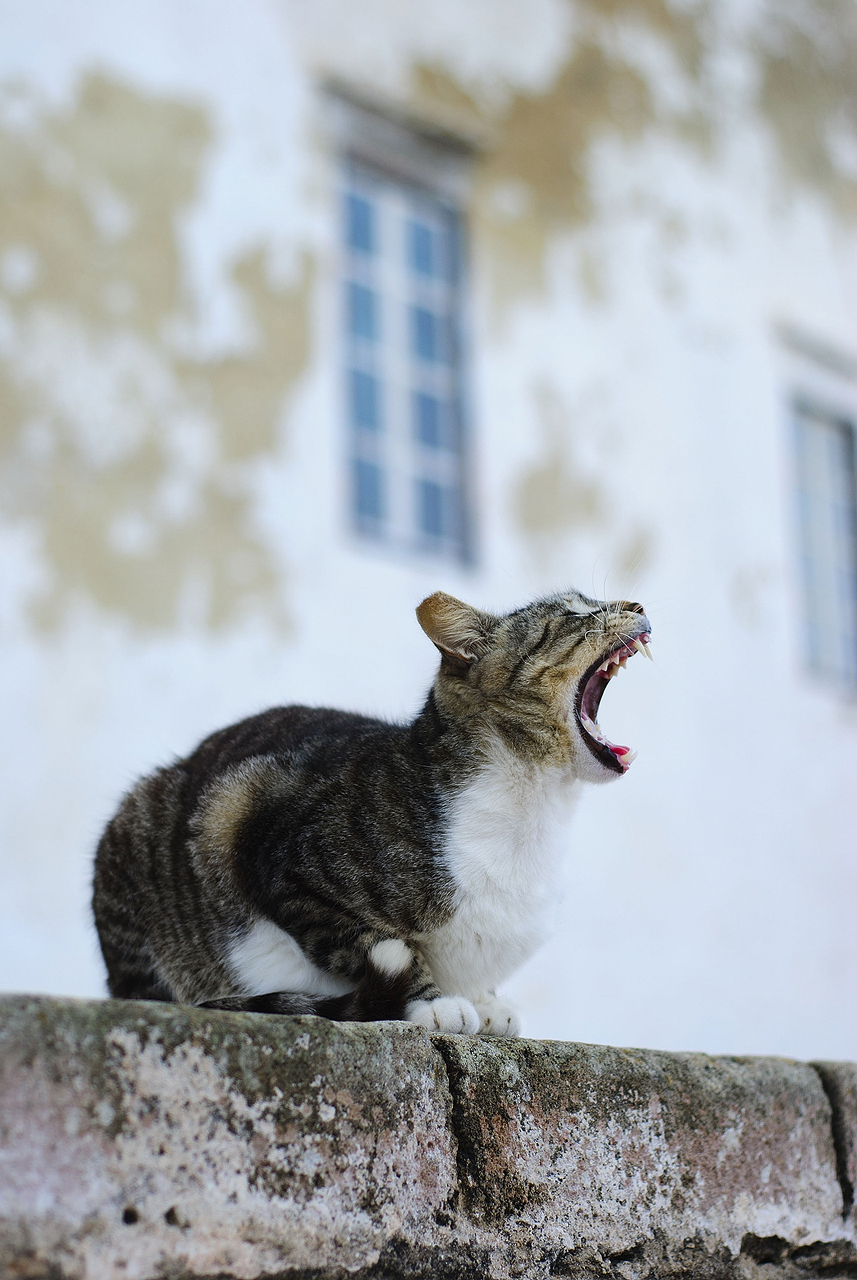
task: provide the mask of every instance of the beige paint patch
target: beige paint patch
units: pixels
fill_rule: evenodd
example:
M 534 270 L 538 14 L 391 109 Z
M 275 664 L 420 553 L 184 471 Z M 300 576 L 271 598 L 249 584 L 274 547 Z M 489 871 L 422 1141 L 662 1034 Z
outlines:
M 756 45 L 760 68 L 759 106 L 773 131 L 785 171 L 792 180 L 829 198 L 846 216 L 857 216 L 857 9 L 851 0 L 769 0 Z
M 573 434 L 569 417 L 557 395 L 552 389 L 542 386 L 536 391 L 536 401 L 546 450 L 539 462 L 524 474 L 516 486 L 513 497 L 513 510 L 518 524 L 525 534 L 537 538 L 547 535 L 554 535 L 587 525 L 596 524 L 605 519 L 607 508 L 606 498 L 597 482 L 580 474 L 573 457 L 572 448 Z
M 515 93 L 498 105 L 497 100 L 482 101 L 440 66 L 416 66 L 413 78 L 414 105 L 476 135 L 490 127 L 492 140 L 477 168 L 472 210 L 475 237 L 486 249 L 496 303 L 500 308 L 542 285 L 545 245 L 552 233 L 587 223 L 593 215 L 589 162 L 591 146 L 608 133 L 634 143 L 653 125 L 669 130 L 699 149 L 709 150 L 712 130 L 700 108 L 662 118 L 650 87 L 640 71 L 610 49 L 610 35 L 627 22 L 656 34 L 672 51 L 678 72 L 696 81 L 701 69 L 705 7 L 678 12 L 661 0 L 588 0 L 578 5 L 581 33 L 566 64 L 545 93 Z M 587 293 L 601 292 L 604 283 L 587 276 L 583 282 Z
M 307 362 L 307 309 L 313 271 L 306 259 L 295 287 L 276 289 L 266 276 L 264 252 L 257 250 L 233 265 L 232 280 L 243 295 L 256 334 L 248 350 L 224 359 L 193 359 L 182 353 L 173 335 L 194 325 L 192 303 L 185 290 L 176 221 L 196 196 L 211 135 L 205 114 L 198 106 L 150 97 L 100 76 L 88 77 L 70 114 L 39 114 L 29 128 L 0 128 L 0 408 L 4 473 L 0 504 L 7 515 L 37 528 L 52 586 L 31 608 L 40 627 L 55 628 L 75 601 L 86 600 L 143 628 L 171 627 L 182 621 L 218 628 L 256 610 L 285 626 L 281 567 L 253 527 L 248 465 L 273 450 L 287 393 Z
M 717 46 L 716 9 L 708 3 L 680 7 L 661 0 L 575 0 L 578 37 L 566 63 L 545 92 L 480 95 L 478 87 L 463 85 L 445 65 L 415 66 L 411 97 L 416 108 L 489 143 L 476 170 L 471 216 L 476 245 L 485 249 L 497 315 L 522 295 L 542 288 L 546 245 L 551 235 L 589 223 L 594 213 L 589 167 L 593 145 L 607 135 L 635 144 L 651 129 L 667 134 L 706 159 L 714 157 L 717 129 L 712 80 L 705 68 L 705 50 Z M 831 199 L 838 211 L 853 214 L 857 205 L 857 16 L 852 0 L 769 0 L 746 50 L 759 63 L 759 109 L 772 128 L 784 173 Z M 670 55 L 677 75 L 684 78 L 686 105 L 680 110 L 664 107 L 648 76 L 623 56 L 618 34 L 636 30 L 656 38 Z M 590 301 L 603 299 L 604 279 L 584 260 L 580 281 Z M 661 283 L 668 298 L 681 297 L 680 283 L 668 272 Z

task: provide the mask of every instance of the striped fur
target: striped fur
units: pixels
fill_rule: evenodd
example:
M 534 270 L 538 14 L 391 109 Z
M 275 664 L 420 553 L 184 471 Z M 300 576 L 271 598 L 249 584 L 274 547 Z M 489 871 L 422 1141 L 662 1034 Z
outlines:
M 485 613 L 437 592 L 418 608 L 419 622 L 441 654 L 440 669 L 424 707 L 412 724 L 396 725 L 342 712 L 296 706 L 275 708 L 211 735 L 191 755 L 141 780 L 125 799 L 99 842 L 92 902 L 112 996 L 285 1013 L 312 1012 L 339 1019 L 408 1018 L 434 1029 L 516 1034 L 517 1016 L 494 995 L 494 987 L 542 942 L 564 840 L 569 801 L 579 780 L 603 781 L 614 775 L 588 747 L 572 707 L 576 690 L 594 662 L 648 625 L 638 604 L 599 603 L 572 590 L 502 616 Z

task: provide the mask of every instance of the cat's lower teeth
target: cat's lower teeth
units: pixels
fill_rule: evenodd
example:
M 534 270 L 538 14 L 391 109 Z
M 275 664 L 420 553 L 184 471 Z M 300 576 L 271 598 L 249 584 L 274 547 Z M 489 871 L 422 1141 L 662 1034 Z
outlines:
M 621 764 L 626 767 L 636 759 L 637 753 L 629 748 L 618 747 L 611 743 L 606 738 L 597 723 L 593 721 L 587 715 L 581 715 L 581 722 L 588 733 L 600 743 L 612 751 Z
M 600 742 L 606 745 L 607 741 L 604 736 L 599 726 L 588 717 L 584 715 L 580 718 L 584 726 L 589 733 Z

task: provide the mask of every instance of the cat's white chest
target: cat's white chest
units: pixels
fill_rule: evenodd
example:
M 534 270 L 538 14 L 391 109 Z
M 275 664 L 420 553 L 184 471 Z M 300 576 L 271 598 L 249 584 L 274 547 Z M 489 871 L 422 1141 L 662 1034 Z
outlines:
M 559 889 L 561 866 L 569 838 L 569 817 L 578 786 L 566 768 L 539 768 L 521 761 L 499 744 L 489 761 L 451 804 L 445 859 L 457 885 L 453 918 L 424 942 L 423 951 L 440 990 L 478 1000 L 511 974 L 542 944 L 549 932 Z

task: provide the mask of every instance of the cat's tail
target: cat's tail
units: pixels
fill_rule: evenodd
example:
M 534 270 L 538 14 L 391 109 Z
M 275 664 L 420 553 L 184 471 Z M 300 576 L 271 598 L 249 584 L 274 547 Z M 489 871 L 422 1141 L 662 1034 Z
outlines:
M 291 992 L 277 992 L 254 996 L 241 996 L 227 997 L 204 1002 L 200 1007 L 219 1010 L 260 1012 L 291 1015 L 314 1014 L 338 1021 L 361 1021 L 404 1020 L 411 986 L 411 976 L 408 971 L 392 974 L 380 968 L 369 958 L 362 978 L 354 991 L 335 997 L 324 997 Z

